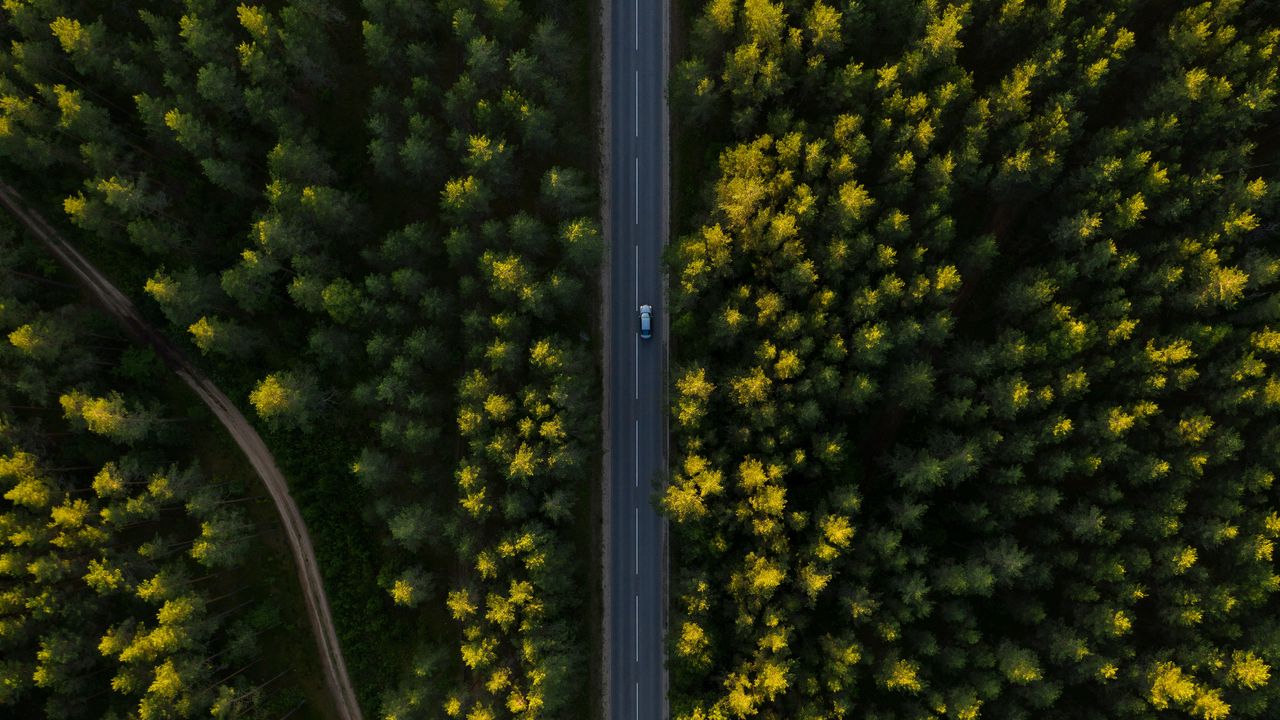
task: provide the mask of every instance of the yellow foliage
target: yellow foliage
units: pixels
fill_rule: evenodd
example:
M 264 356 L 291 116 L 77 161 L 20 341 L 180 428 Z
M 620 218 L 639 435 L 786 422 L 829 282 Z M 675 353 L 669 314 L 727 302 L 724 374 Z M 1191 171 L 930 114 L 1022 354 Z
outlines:
M 262 41 L 267 39 L 269 31 L 266 12 L 262 7 L 242 5 L 237 7 L 237 16 L 241 26 L 253 36 L 255 40 Z
M 785 380 L 790 379 L 798 375 L 802 367 L 802 363 L 796 353 L 790 350 L 785 350 L 780 353 L 779 358 L 774 367 L 776 377 L 781 380 Z
M 767 401 L 772 382 L 760 367 L 754 367 L 750 373 L 737 377 L 731 381 L 733 399 L 740 405 L 747 406 Z
M 1162 710 L 1167 709 L 1173 704 L 1184 704 L 1190 701 L 1195 695 L 1197 689 L 1193 679 L 1185 674 L 1176 664 L 1168 662 L 1158 664 L 1152 674 L 1149 700 L 1156 709 Z
M 88 571 L 83 578 L 88 585 L 99 593 L 117 589 L 123 585 L 124 577 L 121 569 L 112 567 L 104 560 L 95 560 L 88 562 Z
M 530 352 L 531 364 L 537 367 L 549 370 L 555 370 L 563 367 L 563 360 L 560 351 L 553 346 L 548 340 L 539 340 L 531 347 Z
M 761 598 L 769 596 L 786 578 L 786 572 L 780 565 L 753 552 L 746 557 L 745 566 L 742 570 L 734 573 L 733 584 L 744 589 Z
M 739 465 L 739 485 L 749 494 L 755 492 L 764 486 L 768 482 L 769 477 L 762 462 L 753 458 L 748 458 Z
M 1264 522 L 1265 531 L 1267 535 L 1274 538 L 1280 535 L 1280 515 L 1273 510 L 1268 515 Z
M 537 460 L 531 447 L 525 443 L 521 443 L 517 449 L 510 463 L 508 470 L 508 477 L 513 478 L 527 478 L 532 477 L 537 467 Z
M 1191 547 L 1186 547 L 1174 555 L 1173 561 L 1175 574 L 1182 574 L 1192 567 L 1197 562 L 1197 552 L 1195 548 Z
M 1212 303 L 1231 307 L 1243 295 L 1250 276 L 1239 268 L 1215 266 L 1210 269 L 1208 281 L 1201 293 L 1201 302 Z
M 1122 610 L 1117 610 L 1112 617 L 1111 623 L 1112 635 L 1121 636 L 1128 633 L 1132 628 L 1132 619 Z
M 50 29 L 53 35 L 58 41 L 64 51 L 69 54 L 79 51 L 83 51 L 89 49 L 89 35 L 78 20 L 64 17 L 58 17 L 50 23 Z
M 905 660 L 899 660 L 894 663 L 884 681 L 885 687 L 891 690 L 903 690 L 914 693 L 920 691 L 923 687 L 918 677 L 919 665 Z
M 704 500 L 721 492 L 723 488 L 723 479 L 721 471 L 712 468 L 708 460 L 690 452 L 685 457 L 682 469 L 668 486 L 664 498 L 664 506 L 678 523 L 703 516 L 706 512 Z
M 1230 707 L 1226 702 L 1221 699 L 1221 690 L 1216 689 L 1203 692 L 1197 697 L 1191 712 L 1195 715 L 1199 715 L 1204 720 L 1224 720 L 1229 717 Z
M 194 344 L 202 351 L 206 353 L 212 348 L 215 341 L 216 333 L 216 329 L 207 316 L 203 316 L 195 323 L 191 324 L 188 328 L 188 332 L 192 335 Z
M 682 623 L 677 642 L 677 653 L 683 657 L 693 659 L 700 659 L 705 658 L 705 653 L 710 643 L 709 639 L 701 626 L 692 621 L 687 620 Z
M 784 692 L 789 685 L 786 668 L 778 663 L 766 661 L 761 664 L 757 674 L 755 684 L 756 688 L 763 692 L 767 701 L 773 701 L 777 694 Z
M 463 661 L 466 666 L 472 670 L 479 670 L 485 668 L 496 659 L 497 640 L 490 638 L 480 638 L 476 637 L 464 642 L 460 648 Z
M 825 541 L 835 547 L 844 548 L 848 547 L 854 534 L 853 526 L 848 518 L 840 515 L 828 515 L 819 522 Z
M 396 605 L 412 606 L 415 595 L 415 589 L 411 583 L 403 579 L 397 579 L 394 583 L 390 593 Z
M 150 694 L 163 699 L 171 700 L 176 698 L 185 688 L 184 682 L 173 663 L 173 659 L 166 659 L 164 663 L 156 667 L 153 681 L 148 690 Z
M 507 598 L 491 592 L 486 599 L 487 611 L 484 619 L 507 631 L 516 619 L 516 607 Z
M 799 575 L 799 580 L 802 588 L 811 600 L 816 600 L 817 596 L 828 584 L 832 578 L 832 574 L 819 571 L 813 564 L 807 564 L 801 568 Z
M 1070 418 L 1062 417 L 1060 416 L 1052 428 L 1052 435 L 1056 438 L 1061 438 L 1070 434 L 1073 428 L 1073 424 Z
M 841 185 L 838 191 L 840 207 L 848 218 L 856 223 L 863 220 L 868 210 L 874 205 L 875 201 L 865 187 L 855 181 L 850 180 Z
M 980 709 L 983 703 L 981 700 L 974 699 L 970 699 L 964 705 L 955 707 L 955 716 L 956 720 L 979 720 L 980 716 Z
M 25 324 L 12 331 L 8 336 L 10 343 L 16 348 L 29 356 L 37 352 L 45 342 L 43 337 L 39 333 L 31 324 Z
M 1157 346 L 1154 341 L 1150 340 L 1146 343 L 1145 353 L 1149 361 L 1160 366 L 1172 365 L 1186 361 L 1195 357 L 1190 342 L 1184 339 L 1177 339 L 1163 347 Z
M 275 416 L 288 410 L 291 403 L 290 391 L 281 380 L 280 374 L 272 373 L 258 383 L 254 390 L 250 394 L 250 401 L 262 417 L 267 418 Z
M 1110 410 L 1107 417 L 1107 426 L 1110 433 L 1115 436 L 1121 436 L 1134 426 L 1135 416 L 1124 412 L 1122 408 L 1116 407 Z
M 1254 537 L 1253 545 L 1254 553 L 1253 553 L 1255 561 L 1262 561 L 1269 562 L 1272 560 L 1274 549 L 1274 542 L 1262 535 L 1258 535 Z
M 1214 425 L 1212 419 L 1204 415 L 1199 415 L 1182 419 L 1178 425 L 1178 434 L 1187 444 L 1197 444 L 1203 441 Z
M 515 408 L 514 402 L 507 396 L 500 394 L 490 394 L 484 403 L 484 408 L 487 414 L 496 422 L 502 422 L 509 418 Z
M 1251 651 L 1235 651 L 1232 657 L 1232 663 L 1229 673 L 1229 680 L 1231 684 L 1253 690 L 1266 686 L 1270 675 L 1270 667 L 1260 658 Z
M 738 718 L 745 718 L 756 714 L 756 700 L 751 690 L 749 678 L 736 673 L 731 673 L 724 683 L 729 692 L 724 700 L 730 712 Z
M 449 593 L 447 597 L 447 605 L 454 620 L 462 621 L 476 612 L 477 608 L 472 599 L 469 591 L 465 589 L 459 589 Z

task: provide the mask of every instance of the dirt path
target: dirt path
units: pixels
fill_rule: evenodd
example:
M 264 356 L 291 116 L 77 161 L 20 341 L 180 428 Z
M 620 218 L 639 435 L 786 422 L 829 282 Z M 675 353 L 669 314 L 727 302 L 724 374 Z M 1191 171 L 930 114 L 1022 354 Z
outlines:
M 174 346 L 147 324 L 132 303 L 67 242 L 36 212 L 27 208 L 20 195 L 7 184 L 0 182 L 0 202 L 66 266 L 91 295 L 138 340 L 150 344 L 170 369 L 195 391 L 231 435 L 244 453 L 267 489 L 283 524 L 298 573 L 314 637 L 321 653 L 327 687 L 339 716 L 344 720 L 362 720 L 362 714 L 348 675 L 310 538 L 297 506 L 289 494 L 286 482 L 264 442 L 231 401 L 187 360 Z

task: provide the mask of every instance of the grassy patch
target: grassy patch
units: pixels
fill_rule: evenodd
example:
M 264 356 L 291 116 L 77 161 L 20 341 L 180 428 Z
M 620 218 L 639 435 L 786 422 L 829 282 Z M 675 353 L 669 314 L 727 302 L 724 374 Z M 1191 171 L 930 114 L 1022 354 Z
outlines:
M 347 469 L 358 451 L 347 428 L 325 426 L 304 435 L 294 432 L 264 432 L 264 437 L 289 481 L 292 493 L 301 510 L 311 536 L 350 676 L 361 702 L 367 710 L 376 708 L 379 696 L 398 676 L 410 657 L 411 645 L 401 641 L 416 634 L 414 623 L 389 611 L 390 600 L 377 582 L 387 557 L 374 530 L 363 519 L 363 510 L 370 500 Z

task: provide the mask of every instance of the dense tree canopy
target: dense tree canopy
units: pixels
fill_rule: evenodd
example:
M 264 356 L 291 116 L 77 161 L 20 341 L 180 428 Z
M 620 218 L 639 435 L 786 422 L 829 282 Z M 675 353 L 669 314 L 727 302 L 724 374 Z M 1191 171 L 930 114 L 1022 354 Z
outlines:
M 160 366 L 153 356 L 127 351 L 128 341 L 98 312 L 84 305 L 45 264 L 40 247 L 15 242 L 7 220 L 0 227 L 0 333 L 9 337 L 0 349 L 0 635 L 0 715 L 27 718 L 274 718 L 299 704 L 299 675 L 290 676 L 279 657 L 262 653 L 263 641 L 294 645 L 295 624 L 281 625 L 278 599 L 260 574 L 247 572 L 250 555 L 265 556 L 242 480 L 202 469 L 180 426 L 197 421 L 177 416 L 160 391 Z
M 1280 711 L 1280 687 L 1270 676 L 1280 657 L 1275 540 L 1280 534 L 1276 441 L 1280 388 L 1270 367 L 1280 346 L 1278 199 L 1280 19 L 1266 2 L 1007 2 L 711 0 L 691 22 L 689 57 L 675 70 L 673 109 L 680 116 L 684 226 L 674 249 L 672 425 L 677 449 L 664 505 L 673 522 L 672 708 L 678 718 L 1268 718 Z
M 187 0 L 110 6 L 79 0 L 22 1 L 5 4 L 0 29 L 0 173 L 62 227 L 76 244 L 257 418 L 307 518 L 356 687 L 371 717 L 568 717 L 584 711 L 588 621 L 581 613 L 589 552 L 575 526 L 595 472 L 597 371 L 583 299 L 593 294 L 602 249 L 591 160 L 585 4 L 542 1 L 291 0 L 261 4 Z M 61 404 L 66 422 L 135 446 L 163 425 L 162 413 L 127 393 L 72 387 Z M 34 354 L 50 354 L 67 345 L 57 317 L 12 331 Z

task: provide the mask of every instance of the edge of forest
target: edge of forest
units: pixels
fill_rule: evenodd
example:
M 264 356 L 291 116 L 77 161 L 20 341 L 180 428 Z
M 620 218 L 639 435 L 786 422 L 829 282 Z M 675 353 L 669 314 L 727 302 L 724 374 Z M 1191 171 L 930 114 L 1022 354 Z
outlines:
M 600 395 L 601 399 L 601 437 L 599 503 L 600 518 L 596 526 L 600 534 L 598 545 L 600 556 L 596 568 L 600 578 L 595 590 L 601 593 L 599 636 L 595 644 L 601 657 L 596 672 L 600 675 L 596 688 L 599 692 L 598 702 L 592 704 L 600 713 L 601 718 L 611 718 L 609 699 L 609 671 L 611 656 L 611 640 L 607 618 L 610 612 L 609 573 L 610 542 L 609 509 L 612 495 L 612 477 L 610 473 L 611 446 L 610 399 L 606 380 L 610 375 L 612 360 L 608 339 L 612 330 L 609 313 L 606 306 L 611 295 L 611 247 L 613 236 L 611 221 L 611 174 L 608 127 L 612 117 L 609 109 L 611 60 L 603 39 L 607 36 L 612 18 L 610 0 L 598 0 L 598 17 L 596 37 L 600 39 L 593 55 L 598 67 L 598 95 L 596 99 L 598 156 L 597 160 L 598 184 L 600 191 L 601 234 L 606 248 L 601 255 L 600 272 L 599 319 L 601 367 Z

